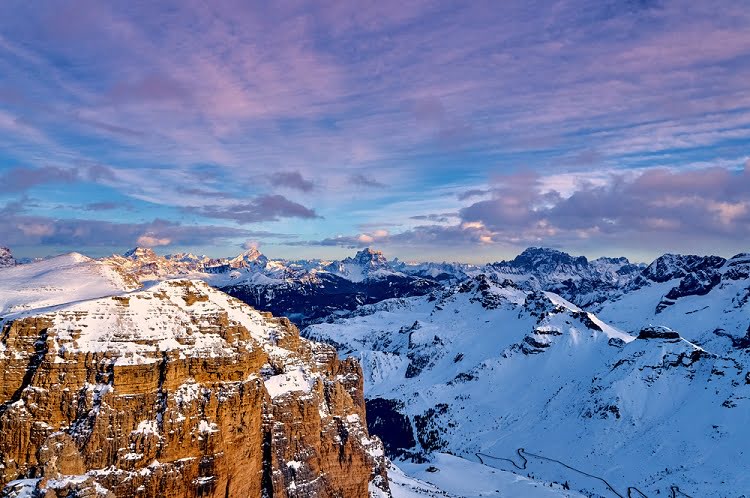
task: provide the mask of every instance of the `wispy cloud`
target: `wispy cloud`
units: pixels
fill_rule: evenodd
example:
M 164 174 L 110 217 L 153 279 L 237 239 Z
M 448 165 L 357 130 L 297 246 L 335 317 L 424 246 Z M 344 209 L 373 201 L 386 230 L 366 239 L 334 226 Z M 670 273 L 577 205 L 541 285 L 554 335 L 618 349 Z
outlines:
M 253 236 L 253 231 L 241 229 L 207 225 L 196 226 L 186 225 L 159 219 L 145 223 L 122 223 L 85 219 L 61 219 L 38 216 L 17 215 L 0 217 L 0 230 L 3 234 L 3 243 L 13 246 L 57 248 L 61 247 L 86 248 L 107 248 L 128 247 L 137 245 L 156 246 L 176 245 L 183 246 L 218 245 L 235 238 Z
M 708 168 L 683 171 L 672 169 L 653 169 L 627 176 L 613 174 L 603 183 L 582 180 L 566 195 L 546 187 L 539 175 L 529 171 L 495 178 L 487 191 L 492 197 L 469 204 L 458 212 L 458 219 L 442 214 L 412 216 L 413 219 L 435 222 L 430 225 L 420 225 L 395 233 L 384 230 L 364 232 L 349 236 L 343 235 L 311 242 L 312 245 L 354 247 L 377 245 L 388 247 L 450 247 L 455 249 L 492 245 L 521 249 L 529 245 L 543 244 L 559 247 L 608 248 L 613 251 L 639 249 L 647 251 L 671 250 L 685 244 L 708 250 L 720 243 L 729 251 L 741 249 L 750 228 L 750 166 L 745 165 L 744 169 Z
M 279 172 L 271 175 L 270 179 L 272 186 L 284 187 L 305 192 L 311 192 L 314 188 L 314 183 L 311 181 L 303 177 L 299 171 L 289 171 L 287 172 Z
M 239 223 L 255 223 L 267 221 L 276 221 L 282 218 L 293 218 L 314 219 L 320 217 L 314 210 L 292 201 L 281 195 L 263 195 L 255 198 L 248 202 L 223 206 L 208 206 L 200 208 L 192 208 L 188 210 L 209 218 L 233 220 Z
M 24 192 L 38 185 L 51 184 L 67 184 L 86 181 L 97 181 L 110 175 L 109 171 L 100 165 L 89 165 L 72 168 L 64 168 L 53 166 L 43 166 L 38 168 L 28 167 L 15 167 L 0 173 L 0 184 L 5 192 Z
M 350 181 L 352 185 L 363 187 L 380 188 L 385 188 L 387 185 L 381 182 L 376 179 L 361 173 L 357 173 L 350 176 Z
M 5 198 L 57 185 L 56 203 L 74 204 L 62 188 L 87 183 L 100 200 L 113 193 L 133 204 L 133 211 L 108 210 L 124 224 L 154 217 L 147 208 L 177 224 L 196 217 L 240 223 L 277 223 L 312 240 L 334 240 L 337 233 L 354 233 L 379 212 L 391 213 L 383 222 L 403 225 L 412 237 L 389 234 L 390 243 L 421 243 L 442 232 L 435 228 L 417 228 L 416 222 L 439 222 L 425 217 L 464 207 L 465 222 L 483 221 L 496 242 L 499 222 L 514 224 L 525 237 L 508 234 L 509 240 L 561 241 L 560 233 L 572 234 L 556 217 L 585 199 L 593 203 L 597 187 L 629 201 L 635 194 L 613 187 L 635 181 L 627 170 L 667 167 L 678 172 L 689 163 L 705 162 L 721 167 L 745 155 L 750 136 L 750 38 L 750 10 L 734 1 L 599 2 L 588 0 L 549 2 L 333 2 L 257 4 L 230 0 L 116 4 L 91 1 L 30 3 L 13 0 L 0 4 L 0 181 Z M 482 185 L 494 176 L 506 177 L 521 167 L 537 176 L 526 178 L 527 196 L 511 185 Z M 619 184 L 610 176 L 584 188 L 574 180 L 597 169 L 623 176 Z M 396 212 L 414 197 L 446 205 L 429 211 Z M 483 241 L 452 219 L 445 240 Z M 711 207 L 699 203 L 705 213 L 724 209 L 723 220 L 737 220 L 740 207 Z M 717 242 L 735 243 L 730 231 L 705 225 Z M 604 229 L 579 233 L 605 244 L 612 236 Z M 565 188 L 549 188 L 549 177 L 574 179 Z M 447 186 L 456 187 L 449 202 L 440 195 Z M 79 201 L 81 211 L 92 211 L 92 201 Z M 549 210 L 540 226 L 540 205 Z

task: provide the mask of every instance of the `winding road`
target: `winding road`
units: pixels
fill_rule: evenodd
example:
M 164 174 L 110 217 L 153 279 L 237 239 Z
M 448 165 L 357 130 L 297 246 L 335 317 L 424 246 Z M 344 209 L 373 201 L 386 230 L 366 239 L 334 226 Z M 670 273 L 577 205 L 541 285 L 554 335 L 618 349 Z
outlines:
M 514 466 L 517 470 L 527 470 L 528 460 L 525 455 L 535 458 L 555 463 L 584 476 L 595 479 L 601 482 L 616 496 L 620 498 L 649 498 L 641 490 L 633 486 L 629 486 L 626 491 L 626 496 L 620 493 L 604 478 L 594 475 L 573 467 L 559 460 L 528 452 L 522 447 L 515 450 L 522 462 L 521 466 L 512 459 L 494 456 L 482 453 L 476 452 L 475 455 L 482 464 L 486 464 L 483 458 L 486 458 L 508 462 Z M 689 495 L 681 491 L 678 486 L 671 486 L 670 489 L 671 494 L 670 498 L 677 498 L 678 495 L 689 498 L 694 498 Z

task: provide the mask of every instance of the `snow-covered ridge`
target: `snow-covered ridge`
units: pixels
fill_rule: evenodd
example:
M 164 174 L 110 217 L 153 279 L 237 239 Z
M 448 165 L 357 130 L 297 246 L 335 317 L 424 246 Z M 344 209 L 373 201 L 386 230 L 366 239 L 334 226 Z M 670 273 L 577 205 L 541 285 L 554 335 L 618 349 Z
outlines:
M 0 318 L 6 316 L 98 297 L 118 294 L 140 287 L 139 283 L 106 264 L 76 253 L 70 253 L 38 262 L 6 268 L 0 272 Z
M 513 260 L 488 264 L 481 271 L 501 279 L 508 279 L 530 290 L 545 290 L 552 291 L 579 305 L 585 306 L 606 300 L 610 294 L 618 292 L 641 274 L 644 265 L 633 264 L 626 258 L 600 258 L 590 261 L 582 256 L 575 257 L 558 250 L 532 247 L 525 250 Z
M 244 328 L 251 335 L 247 338 L 273 352 L 273 337 L 278 336 L 279 324 L 266 318 L 248 306 L 212 288 L 202 281 L 171 280 L 155 284 L 147 290 L 122 293 L 117 295 L 62 304 L 49 311 L 30 310 L 14 314 L 13 319 L 32 314 L 52 321 L 56 340 L 51 350 L 57 352 L 62 360 L 70 353 L 106 353 L 114 358 L 117 364 L 140 364 L 160 361 L 159 353 L 179 351 L 181 355 L 213 357 L 232 355 L 234 350 L 227 348 L 227 339 L 219 333 L 228 321 Z

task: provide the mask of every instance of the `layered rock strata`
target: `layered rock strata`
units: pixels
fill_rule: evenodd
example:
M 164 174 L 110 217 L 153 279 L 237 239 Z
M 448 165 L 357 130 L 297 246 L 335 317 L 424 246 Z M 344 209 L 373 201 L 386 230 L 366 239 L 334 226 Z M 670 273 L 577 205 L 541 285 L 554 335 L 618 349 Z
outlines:
M 389 496 L 381 442 L 367 435 L 361 369 L 354 360 L 339 360 L 332 347 L 300 339 L 298 330 L 288 320 L 261 313 L 199 281 L 177 280 L 160 283 L 147 290 L 61 306 L 51 311 L 4 317 L 0 334 L 0 486 L 8 496 L 68 496 L 337 497 Z

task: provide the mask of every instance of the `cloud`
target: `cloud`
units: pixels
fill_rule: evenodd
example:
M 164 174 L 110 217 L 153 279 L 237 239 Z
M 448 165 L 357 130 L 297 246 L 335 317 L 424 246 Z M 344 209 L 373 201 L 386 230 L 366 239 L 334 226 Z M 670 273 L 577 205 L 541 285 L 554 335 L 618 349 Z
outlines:
M 160 238 L 151 234 L 144 234 L 138 238 L 136 242 L 137 246 L 144 247 L 151 247 L 166 246 L 171 243 L 171 239 L 167 238 Z
M 431 221 L 437 223 L 446 223 L 453 219 L 457 218 L 457 213 L 441 213 L 437 214 L 419 215 L 410 216 L 410 219 L 414 220 L 423 221 Z
M 103 201 L 101 202 L 97 202 L 86 204 L 84 207 L 85 210 L 90 211 L 103 211 L 119 209 L 119 208 L 126 207 L 126 205 L 121 203 L 115 202 Z
M 9 169 L 0 175 L 0 183 L 4 192 L 13 193 L 26 191 L 36 186 L 48 184 L 69 184 L 77 182 L 90 181 L 94 182 L 103 179 L 112 179 L 111 170 L 104 166 L 93 164 L 70 168 L 65 168 L 54 166 L 45 166 L 37 168 L 27 167 L 17 167 Z
M 292 243 L 289 245 L 308 246 L 337 246 L 349 248 L 355 248 L 366 247 L 374 244 L 385 243 L 390 239 L 390 233 L 386 230 L 380 229 L 369 232 L 364 232 L 353 236 L 339 235 L 338 236 L 315 241 L 303 241 Z
M 252 231 L 236 228 L 206 225 L 186 225 L 159 219 L 143 223 L 121 223 L 97 220 L 81 219 L 61 219 L 38 216 L 17 215 L 0 217 L 0 231 L 3 235 L 3 243 L 11 246 L 64 247 L 78 250 L 125 247 L 138 245 L 153 246 L 178 245 L 183 246 L 200 245 L 200 246 L 225 244 L 230 239 L 254 236 Z
M 635 175 L 612 175 L 604 185 L 580 182 L 569 196 L 563 196 L 556 192 L 543 190 L 540 178 L 533 174 L 521 174 L 498 179 L 493 189 L 493 198 L 472 204 L 459 211 L 464 223 L 481 223 L 493 232 L 495 239 L 502 238 L 520 244 L 529 243 L 566 244 L 577 240 L 592 239 L 603 245 L 632 242 L 634 237 L 642 237 L 646 244 L 663 244 L 671 241 L 717 243 L 741 242 L 750 228 L 750 171 L 715 167 L 686 171 L 662 168 L 647 170 Z
M 457 248 L 494 245 L 521 248 L 531 245 L 544 245 L 556 247 L 583 247 L 615 250 L 637 247 L 641 250 L 651 250 L 681 244 L 710 248 L 717 245 L 739 247 L 746 242 L 750 227 L 750 168 L 732 169 L 714 167 L 685 171 L 658 168 L 627 175 L 611 174 L 605 183 L 581 180 L 567 196 L 545 187 L 545 179 L 536 173 L 525 171 L 509 175 L 494 177 L 487 191 L 492 198 L 471 203 L 459 211 L 459 223 L 445 224 L 451 219 L 437 215 L 419 215 L 412 218 L 441 224 L 421 225 L 396 233 L 383 230 L 331 237 L 299 244 L 355 248 L 373 245 L 434 248 L 439 247 Z
M 314 188 L 314 184 L 310 181 L 306 179 L 297 171 L 290 171 L 286 172 L 279 172 L 271 175 L 270 180 L 272 186 L 279 186 L 297 190 L 304 192 L 311 192 Z
M 254 223 L 266 221 L 276 221 L 282 218 L 297 218 L 310 219 L 321 218 L 314 210 L 292 201 L 281 195 L 262 195 L 248 202 L 226 206 L 211 206 L 199 208 L 188 208 L 188 211 L 210 218 L 234 220 L 239 223 Z
M 48 166 L 47 167 L 35 168 L 18 167 L 8 170 L 0 176 L 0 184 L 5 192 L 22 192 L 38 185 L 59 183 L 63 184 L 76 182 L 79 178 L 78 171 Z
M 636 225 L 622 207 L 608 206 L 606 195 L 628 202 L 647 201 L 640 211 L 647 212 L 659 190 L 670 193 L 660 203 L 680 203 L 687 217 L 697 210 L 707 232 L 726 231 L 744 217 L 744 205 L 738 198 L 688 201 L 682 177 L 644 178 L 636 185 L 629 179 L 607 178 L 607 185 L 549 189 L 544 186 L 546 172 L 588 174 L 591 164 L 607 169 L 680 165 L 715 158 L 718 164 L 746 157 L 750 128 L 749 10 L 736 1 L 686 2 L 662 0 L 653 8 L 641 8 L 644 2 L 559 1 L 553 9 L 530 9 L 524 1 L 443 3 L 386 1 L 365 6 L 357 2 L 274 3 L 260 9 L 238 2 L 139 3 L 138 8 L 87 0 L 72 5 L 43 1 L 0 3 L 0 72 L 3 76 L 0 118 L 0 187 L 5 192 L 24 192 L 37 186 L 95 182 L 133 198 L 165 207 L 175 221 L 186 211 L 243 223 L 295 217 L 314 219 L 316 206 L 258 200 L 275 192 L 266 179 L 301 193 L 326 184 L 325 212 L 340 212 L 341 224 L 322 229 L 321 240 L 363 221 L 359 214 L 420 199 L 433 205 L 394 218 L 409 227 L 408 216 L 457 208 L 434 192 L 465 190 L 493 172 L 526 164 L 540 175 L 519 188 L 492 185 L 458 194 L 467 222 L 483 221 L 488 230 L 510 240 L 609 239 L 612 228 Z M 667 205 L 661 213 L 654 207 L 644 224 L 688 232 Z M 574 208 L 603 209 L 610 218 L 576 214 Z M 60 187 L 53 202 L 70 205 Z M 458 222 L 446 237 L 466 235 Z M 358 209 L 349 209 L 355 195 Z
M 444 244 L 461 245 L 485 245 L 494 243 L 492 232 L 480 223 L 465 223 L 457 226 L 431 225 L 418 226 L 400 233 L 392 234 L 387 231 L 383 230 L 349 236 L 342 235 L 315 241 L 302 241 L 293 245 L 332 246 L 337 246 L 349 248 L 357 248 L 386 245 L 408 247 L 419 247 L 434 248 L 438 245 Z
M 252 249 L 259 250 L 260 248 L 260 242 L 256 240 L 249 239 L 247 240 L 241 244 L 241 248 L 245 250 L 254 250 Z
M 171 100 L 184 101 L 189 97 L 187 89 L 183 84 L 167 75 L 152 73 L 137 76 L 133 81 L 117 81 L 112 87 L 109 92 L 113 101 L 121 103 L 131 101 L 135 102 L 154 101 L 166 101 Z
M 371 177 L 365 175 L 361 173 L 357 173 L 352 175 L 349 177 L 351 184 L 358 186 L 364 187 L 375 188 L 385 188 L 387 185 Z
M 458 200 L 466 200 L 475 197 L 480 197 L 485 195 L 489 193 L 489 190 L 481 189 L 471 189 L 466 191 L 462 192 L 457 195 Z
M 203 188 L 187 187 L 179 187 L 177 190 L 178 194 L 182 194 L 190 196 L 194 196 L 203 198 L 208 199 L 230 199 L 235 197 L 233 194 L 226 192 L 215 190 L 211 190 Z
M 34 203 L 28 197 L 24 196 L 19 199 L 10 201 L 5 204 L 0 210 L 0 218 L 4 217 L 8 217 L 17 215 L 27 210 L 30 204 Z

